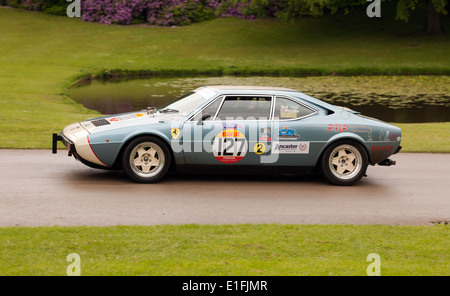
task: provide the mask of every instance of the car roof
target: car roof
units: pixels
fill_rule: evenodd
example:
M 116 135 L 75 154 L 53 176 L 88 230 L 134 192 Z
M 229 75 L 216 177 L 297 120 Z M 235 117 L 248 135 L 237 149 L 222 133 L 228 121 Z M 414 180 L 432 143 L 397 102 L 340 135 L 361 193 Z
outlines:
M 200 87 L 194 91 L 204 90 L 208 90 L 217 94 L 239 94 L 246 95 L 244 94 L 255 95 L 261 95 L 265 94 L 270 95 L 282 95 L 293 96 L 304 100 L 315 105 L 320 106 L 325 109 L 338 111 L 336 106 L 330 104 L 315 98 L 307 95 L 297 90 L 293 89 L 280 87 L 260 86 L 250 86 L 216 85 L 208 85 Z
M 234 90 L 237 91 L 243 90 L 247 91 L 252 90 L 257 90 L 278 91 L 294 91 L 298 92 L 299 91 L 293 89 L 280 87 L 257 86 L 239 85 L 241 86 L 231 85 L 209 85 L 205 86 L 202 86 L 216 91 L 217 92 Z

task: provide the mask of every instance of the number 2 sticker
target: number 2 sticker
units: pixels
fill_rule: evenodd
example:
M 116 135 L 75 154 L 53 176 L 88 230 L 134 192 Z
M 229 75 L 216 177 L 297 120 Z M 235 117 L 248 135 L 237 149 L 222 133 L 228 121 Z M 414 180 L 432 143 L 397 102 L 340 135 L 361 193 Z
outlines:
M 261 154 L 265 153 L 266 149 L 266 148 L 265 144 L 261 143 L 256 143 L 254 147 L 254 151 L 255 153 L 260 155 Z

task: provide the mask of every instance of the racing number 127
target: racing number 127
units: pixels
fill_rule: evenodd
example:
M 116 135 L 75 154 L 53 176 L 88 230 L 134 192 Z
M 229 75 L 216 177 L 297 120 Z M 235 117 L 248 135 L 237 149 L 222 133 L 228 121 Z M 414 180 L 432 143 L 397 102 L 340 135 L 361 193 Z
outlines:
M 218 138 L 218 156 L 241 156 L 242 153 L 245 145 L 245 138 Z

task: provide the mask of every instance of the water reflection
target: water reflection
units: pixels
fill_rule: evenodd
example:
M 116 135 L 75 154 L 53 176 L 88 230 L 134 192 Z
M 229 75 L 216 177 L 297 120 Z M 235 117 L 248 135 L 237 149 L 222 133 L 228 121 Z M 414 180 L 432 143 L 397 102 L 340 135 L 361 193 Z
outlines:
M 435 94 L 409 95 L 400 95 L 369 93 L 335 92 L 325 91 L 310 86 L 305 92 L 305 78 L 244 77 L 198 77 L 196 78 L 155 78 L 114 82 L 108 82 L 96 81 L 88 85 L 71 88 L 68 93 L 75 101 L 90 109 L 96 110 L 104 114 L 113 114 L 141 110 L 149 106 L 159 106 L 191 90 L 203 85 L 215 85 L 219 84 L 238 85 L 258 85 L 287 87 L 297 89 L 309 95 L 336 105 L 344 106 L 361 112 L 366 115 L 390 122 L 406 123 L 435 122 L 445 122 L 450 121 L 450 96 Z

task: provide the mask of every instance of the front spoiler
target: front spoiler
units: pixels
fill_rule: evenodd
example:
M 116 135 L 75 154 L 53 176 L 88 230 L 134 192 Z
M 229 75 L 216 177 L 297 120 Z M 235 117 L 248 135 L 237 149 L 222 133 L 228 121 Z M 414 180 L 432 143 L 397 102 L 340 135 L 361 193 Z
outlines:
M 53 133 L 52 138 L 52 153 L 55 154 L 57 153 L 57 145 L 58 141 L 62 142 L 67 148 L 69 151 L 69 156 L 74 156 L 77 160 L 86 165 L 92 168 L 103 169 L 110 169 L 110 167 L 107 167 L 96 164 L 91 162 L 84 159 L 77 153 L 75 145 L 68 139 L 64 136 L 63 132 L 61 132 L 60 135 Z

